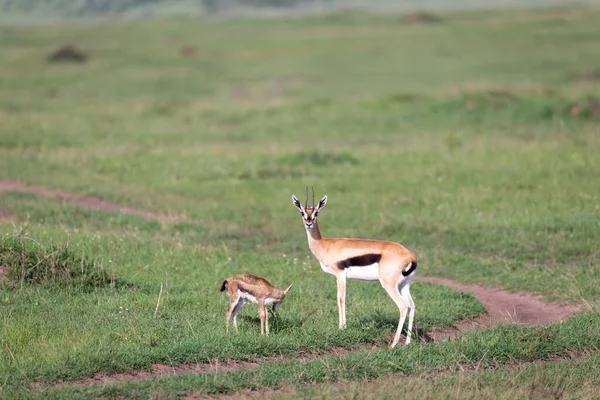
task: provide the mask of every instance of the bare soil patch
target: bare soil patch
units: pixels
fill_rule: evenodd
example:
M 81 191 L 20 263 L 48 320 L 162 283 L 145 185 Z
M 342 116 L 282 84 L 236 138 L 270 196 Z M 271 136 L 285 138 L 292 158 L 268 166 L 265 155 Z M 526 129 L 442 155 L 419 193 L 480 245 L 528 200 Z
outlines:
M 149 211 L 121 205 L 96 197 L 50 189 L 40 186 L 23 184 L 13 180 L 0 181 L 0 191 L 30 193 L 60 200 L 64 202 L 80 205 L 87 208 L 107 212 L 118 212 L 157 220 L 160 222 L 194 222 L 194 221 L 172 214 L 160 214 Z
M 16 217 L 5 208 L 1 205 L 0 206 L 0 223 L 6 223 L 10 224 L 15 223 L 18 221 Z
M 425 12 L 416 12 L 414 13 L 408 14 L 402 17 L 402 22 L 406 25 L 417 25 L 438 24 L 444 22 L 440 17 L 431 13 Z
M 549 324 L 567 319 L 571 315 L 581 309 L 580 305 L 573 304 L 565 305 L 543 302 L 538 296 L 522 293 L 512 293 L 502 289 L 475 284 L 463 284 L 448 279 L 436 277 L 417 277 L 418 280 L 426 282 L 445 285 L 459 291 L 470 293 L 483 304 L 487 312 L 474 321 L 464 321 L 457 323 L 455 328 L 444 328 L 424 335 L 426 340 L 437 341 L 443 341 L 459 337 L 466 332 L 478 329 L 489 328 L 504 324 L 517 324 L 533 326 Z
M 199 48 L 196 46 L 185 46 L 180 49 L 180 54 L 184 57 L 193 57 L 197 55 L 199 51 Z
M 85 378 L 79 381 L 69 382 L 61 382 L 55 385 L 55 387 L 68 386 L 83 386 L 112 384 L 132 380 L 150 380 L 155 378 L 188 374 L 200 374 L 224 372 L 245 368 L 253 368 L 259 364 L 252 362 L 228 360 L 230 361 L 220 361 L 216 360 L 209 363 L 185 364 L 173 366 L 162 364 L 153 364 L 149 370 L 136 371 L 125 373 L 98 373 L 91 377 Z M 37 387 L 42 388 L 42 385 L 36 385 Z
M 600 81 L 600 69 L 592 69 L 588 70 L 585 70 L 575 74 L 569 76 L 568 80 L 572 82 L 585 84 L 594 83 Z

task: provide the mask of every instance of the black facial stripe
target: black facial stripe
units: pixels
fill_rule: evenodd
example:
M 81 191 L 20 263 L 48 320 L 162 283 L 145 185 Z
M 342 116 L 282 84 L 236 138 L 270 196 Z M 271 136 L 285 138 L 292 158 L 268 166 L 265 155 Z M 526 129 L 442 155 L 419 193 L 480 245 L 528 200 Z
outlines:
M 337 264 L 340 269 L 345 269 L 351 267 L 359 267 L 371 265 L 377 263 L 381 260 L 381 254 L 375 254 L 369 253 L 371 254 L 366 254 L 349 258 L 338 262 Z
M 417 261 L 413 261 L 409 264 L 408 264 L 406 268 L 402 271 L 402 275 L 405 276 L 407 276 L 414 272 L 417 268 Z

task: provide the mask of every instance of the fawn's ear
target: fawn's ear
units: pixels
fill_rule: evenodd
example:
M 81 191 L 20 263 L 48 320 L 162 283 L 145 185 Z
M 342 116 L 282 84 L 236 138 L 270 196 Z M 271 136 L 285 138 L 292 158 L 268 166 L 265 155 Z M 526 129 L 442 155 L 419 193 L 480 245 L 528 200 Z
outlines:
M 294 195 L 292 195 L 292 201 L 295 207 L 299 209 L 302 213 L 303 211 L 303 209 L 302 204 L 298 198 Z
M 283 291 L 284 295 L 287 294 L 287 293 L 291 288 L 293 284 L 291 284 Z

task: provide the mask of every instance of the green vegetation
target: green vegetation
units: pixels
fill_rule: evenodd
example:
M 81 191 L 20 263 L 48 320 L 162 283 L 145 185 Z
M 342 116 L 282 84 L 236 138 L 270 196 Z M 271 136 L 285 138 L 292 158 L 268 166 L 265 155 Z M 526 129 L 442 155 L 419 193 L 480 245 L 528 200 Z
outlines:
M 449 393 L 465 379 L 465 391 L 504 389 L 502 379 L 513 379 L 516 396 L 538 383 L 561 378 L 561 367 L 576 371 L 563 387 L 594 388 L 592 378 L 598 374 L 598 330 L 600 323 L 600 180 L 600 135 L 599 11 L 590 7 L 530 12 L 444 14 L 436 24 L 407 25 L 401 16 L 351 13 L 289 19 L 220 21 L 164 20 L 17 27 L 0 25 L 0 178 L 94 197 L 180 219 L 164 220 L 90 209 L 29 193 L 0 192 L 0 394 L 15 397 L 174 397 L 195 391 L 208 395 L 238 390 L 297 386 L 299 397 L 310 392 L 309 384 L 376 378 L 380 389 L 393 391 L 399 377 L 416 384 L 433 373 L 436 377 L 412 395 Z M 138 382 L 96 388 L 32 389 L 31 383 L 81 379 L 94 373 L 147 369 L 154 363 L 176 364 L 217 359 L 252 360 L 281 355 L 287 357 L 364 344 L 387 345 L 396 325 L 399 311 L 378 284 L 351 280 L 348 291 L 348 330 L 338 331 L 334 279 L 323 273 L 308 250 L 300 217 L 290 202 L 292 193 L 302 198 L 307 184 L 330 199 L 319 220 L 324 236 L 366 237 L 400 241 L 419 255 L 419 273 L 537 293 L 547 300 L 585 304 L 583 313 L 561 324 L 539 328 L 510 327 L 470 334 L 464 340 L 339 356 L 325 355 L 320 361 L 280 361 L 248 370 Z M 294 283 L 268 338 L 261 337 L 256 309 L 248 305 L 240 314 L 240 334 L 224 335 L 227 297 L 218 291 L 222 278 L 245 271 L 266 277 L 279 288 Z M 479 315 L 483 307 L 471 297 L 440 286 L 416 282 L 411 289 L 417 305 L 415 325 L 425 331 Z M 84 63 L 48 63 L 46 56 L 64 43 L 73 43 L 90 57 Z M 499 367 L 536 359 L 550 361 L 543 366 L 525 366 L 522 374 Z M 555 358 L 583 355 L 581 359 L 555 362 Z M 451 371 L 476 369 L 464 377 Z
M 338 346 L 349 347 L 362 343 L 385 344 L 397 324 L 397 309 L 382 291 L 367 284 L 354 286 L 350 297 L 357 303 L 349 306 L 351 328 L 340 332 L 334 322 L 325 326 L 320 322 L 336 315 L 335 293 L 326 288 L 334 283 L 304 263 L 279 257 L 241 252 L 211 251 L 173 245 L 156 245 L 141 238 L 133 239 L 83 236 L 80 243 L 69 244 L 75 254 L 103 254 L 102 264 L 113 270 L 118 270 L 132 282 L 141 282 L 140 288 L 130 285 L 110 286 L 91 291 L 87 288 L 25 286 L 16 290 L 3 290 L 0 340 L 7 353 L 0 370 L 4 385 L 20 385 L 32 380 L 47 382 L 58 379 L 74 379 L 100 371 L 124 371 L 148 367 L 155 362 L 171 364 L 205 362 L 217 359 L 247 359 L 321 351 Z M 228 297 L 218 291 L 222 278 L 246 271 L 267 277 L 278 286 L 294 282 L 294 296 L 290 295 L 280 310 L 280 316 L 272 321 L 270 338 L 261 338 L 256 308 L 248 306 L 239 316 L 240 334 L 225 336 L 224 316 L 228 305 Z M 480 305 L 469 296 L 431 285 L 419 285 L 414 294 L 422 297 L 424 310 L 417 320 L 421 329 L 451 325 L 455 319 L 473 318 L 483 311 Z M 5 248 L 18 240 L 9 237 L 1 239 Z M 307 308 L 302 300 L 309 297 L 315 302 Z M 424 311 L 445 308 L 445 312 Z M 162 287 L 162 300 L 157 300 Z M 74 268 L 81 268 L 79 259 Z M 454 299 L 446 308 L 447 299 Z
M 437 22 L 441 19 L 432 13 L 423 12 L 422 8 L 429 10 L 459 10 L 479 8 L 535 7 L 557 5 L 567 6 L 594 3 L 598 0 L 539 0 L 522 2 L 516 1 L 499 1 L 455 0 L 450 4 L 443 0 L 429 0 L 425 3 L 416 3 L 410 0 L 47 0 L 43 1 L 33 0 L 0 0 L 0 20 L 13 22 L 26 21 L 47 21 L 59 18 L 130 17 L 150 18 L 160 16 L 235 16 L 268 15 L 273 12 L 286 15 L 296 15 L 356 10 L 416 12 L 405 20 L 408 24 Z
M 271 398 L 281 399 L 316 398 L 339 398 L 370 399 L 393 398 L 399 393 L 408 398 L 436 398 L 448 396 L 470 399 L 488 398 L 501 399 L 529 398 L 538 399 L 551 398 L 574 399 L 592 399 L 598 396 L 600 377 L 600 358 L 597 353 L 592 355 L 585 355 L 579 359 L 548 362 L 536 362 L 526 365 L 482 370 L 479 364 L 470 369 L 461 370 L 457 368 L 456 372 L 440 374 L 423 374 L 419 377 L 392 378 L 388 376 L 368 382 L 364 380 L 345 382 L 344 386 L 331 384 L 308 387 L 304 390 L 296 391 Z
M 147 13 L 161 12 L 163 10 L 175 13 L 185 10 L 200 13 L 204 10 L 202 0 L 86 0 L 82 1 L 74 0 L 50 0 L 46 1 L 26 0 L 0 0 L 0 10 L 4 15 L 4 19 L 12 19 L 20 17 L 37 18 L 41 21 L 50 17 L 87 17 L 127 15 L 143 15 Z
M 402 347 L 392 352 L 386 350 L 356 353 L 341 357 L 330 357 L 325 360 L 302 362 L 295 361 L 275 364 L 268 364 L 252 369 L 227 373 L 183 376 L 148 382 L 130 382 L 108 387 L 59 389 L 44 393 L 44 396 L 60 398 L 64 396 L 75 398 L 93 395 L 118 395 L 130 398 L 175 397 L 187 390 L 192 389 L 204 394 L 213 394 L 241 390 L 245 388 L 262 389 L 273 389 L 289 386 L 298 386 L 321 382 L 372 378 L 395 373 L 400 378 L 406 375 L 420 375 L 459 369 L 483 369 L 521 361 L 545 360 L 558 356 L 568 356 L 570 352 L 581 352 L 587 349 L 596 352 L 600 343 L 600 338 L 597 334 L 600 324 L 599 320 L 586 317 L 576 317 L 565 326 L 557 325 L 537 329 L 505 328 L 468 335 L 462 340 L 438 344 Z
M 80 286 L 92 288 L 107 286 L 120 286 L 118 281 L 105 270 L 101 264 L 89 260 L 82 256 L 75 255 L 71 250 L 68 242 L 55 245 L 44 246 L 27 237 L 19 236 L 7 236 L 0 238 L 0 263 L 5 269 L 4 273 L 5 285 L 14 289 L 21 288 L 26 284 L 33 284 L 58 287 L 63 286 Z

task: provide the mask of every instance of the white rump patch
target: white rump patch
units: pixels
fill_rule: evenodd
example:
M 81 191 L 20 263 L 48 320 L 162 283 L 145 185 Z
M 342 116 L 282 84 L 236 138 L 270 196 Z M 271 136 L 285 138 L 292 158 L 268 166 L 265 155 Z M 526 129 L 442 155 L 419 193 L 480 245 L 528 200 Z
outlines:
M 379 263 L 376 263 L 368 266 L 352 267 L 348 267 L 346 270 L 348 280 L 349 279 L 353 279 L 369 281 L 375 281 L 379 280 L 378 267 Z

